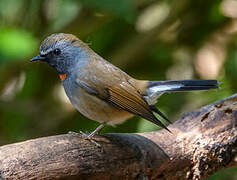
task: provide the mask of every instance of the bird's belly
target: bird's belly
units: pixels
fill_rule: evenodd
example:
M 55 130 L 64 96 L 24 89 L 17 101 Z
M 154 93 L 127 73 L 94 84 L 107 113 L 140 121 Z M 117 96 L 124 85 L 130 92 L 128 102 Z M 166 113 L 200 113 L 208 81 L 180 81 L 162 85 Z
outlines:
M 89 94 L 85 91 L 82 89 L 78 87 L 77 90 L 69 92 L 65 89 L 68 96 L 71 102 L 77 110 L 85 116 L 89 118 L 98 122 L 105 123 L 109 125 L 113 125 L 118 124 L 123 122 L 127 119 L 133 116 L 132 114 L 128 112 L 121 109 L 119 109 L 94 96 Z

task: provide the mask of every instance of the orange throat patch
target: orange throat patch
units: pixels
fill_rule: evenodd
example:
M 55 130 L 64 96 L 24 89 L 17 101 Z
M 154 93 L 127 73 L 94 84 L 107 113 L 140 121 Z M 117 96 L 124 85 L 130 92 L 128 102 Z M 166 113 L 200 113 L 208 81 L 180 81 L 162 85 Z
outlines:
M 66 79 L 67 75 L 68 74 L 59 74 L 59 76 L 62 82 L 64 79 Z

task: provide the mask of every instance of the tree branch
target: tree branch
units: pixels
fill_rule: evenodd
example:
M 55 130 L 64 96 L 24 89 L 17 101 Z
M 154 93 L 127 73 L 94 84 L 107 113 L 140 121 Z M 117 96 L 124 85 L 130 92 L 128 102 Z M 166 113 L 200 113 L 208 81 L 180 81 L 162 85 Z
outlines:
M 7 145 L 0 147 L 0 179 L 60 179 L 64 178 L 71 179 L 172 179 L 200 179 L 205 178 L 212 174 L 221 168 L 236 165 L 237 145 L 237 94 L 225 99 L 204 107 L 194 112 L 188 113 L 183 116 L 173 124 L 169 126 L 172 134 L 163 130 L 156 132 L 129 134 L 107 134 L 96 136 L 95 140 L 103 147 L 100 148 L 86 140 L 81 139 L 78 135 L 70 134 L 40 138 L 18 143 Z

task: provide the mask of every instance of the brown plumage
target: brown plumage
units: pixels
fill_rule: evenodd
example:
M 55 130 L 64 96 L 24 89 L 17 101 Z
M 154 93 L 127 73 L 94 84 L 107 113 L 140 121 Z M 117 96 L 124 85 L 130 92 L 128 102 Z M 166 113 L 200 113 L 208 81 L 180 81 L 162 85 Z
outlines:
M 133 115 L 136 115 L 148 120 L 155 124 L 169 130 L 162 123 L 153 113 L 156 113 L 169 122 L 168 118 L 155 107 L 155 103 L 160 95 L 166 92 L 200 90 L 204 90 L 218 88 L 218 82 L 215 80 L 194 80 L 172 81 L 152 81 L 136 80 L 118 68 L 106 61 L 75 36 L 70 34 L 54 34 L 46 38 L 42 43 L 40 47 L 40 55 L 37 56 L 31 59 L 31 61 L 39 60 L 47 63 L 55 69 L 60 75 L 65 90 L 70 100 L 77 110 L 78 110 L 84 115 L 91 119 L 103 123 L 87 137 L 91 137 L 97 132 L 106 124 L 112 125 L 121 123 Z
M 143 97 L 143 94 L 148 84 L 148 81 L 139 81 L 131 77 L 116 67 L 101 58 L 95 54 L 90 58 L 90 62 L 85 67 L 85 74 L 79 73 L 77 80 L 77 84 L 85 90 L 90 94 L 95 96 L 117 108 L 121 109 L 122 111 L 126 111 L 132 114 L 139 116 L 152 122 L 168 130 L 153 114 L 153 110 L 146 101 Z M 117 124 L 114 121 L 113 124 Z

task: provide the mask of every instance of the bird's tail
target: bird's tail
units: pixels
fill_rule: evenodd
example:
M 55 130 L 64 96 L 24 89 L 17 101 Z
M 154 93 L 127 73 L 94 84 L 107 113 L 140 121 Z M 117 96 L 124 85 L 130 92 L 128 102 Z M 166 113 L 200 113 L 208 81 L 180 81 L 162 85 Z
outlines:
M 206 90 L 219 88 L 219 82 L 216 80 L 182 80 L 178 81 L 174 80 L 175 81 L 171 80 L 172 81 L 149 81 L 148 84 L 146 92 L 146 98 L 150 103 L 148 104 L 155 104 L 157 99 L 162 93 L 169 92 L 191 91 L 200 90 Z
M 165 92 L 185 91 L 202 90 L 214 89 L 219 87 L 218 84 L 219 84 L 218 81 L 214 80 L 183 80 L 179 81 L 150 81 L 148 87 L 148 88 L 152 88 L 156 90 L 156 91 Z

